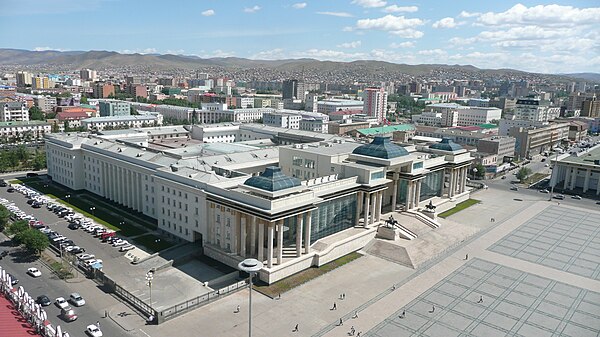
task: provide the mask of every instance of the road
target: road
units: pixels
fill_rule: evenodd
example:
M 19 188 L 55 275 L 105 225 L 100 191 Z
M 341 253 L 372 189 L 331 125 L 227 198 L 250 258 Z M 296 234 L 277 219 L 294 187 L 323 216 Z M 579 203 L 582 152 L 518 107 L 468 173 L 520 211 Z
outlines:
M 57 297 L 68 297 L 71 292 L 79 292 L 86 301 L 86 306 L 74 308 L 79 317 L 75 322 L 67 323 L 58 317 L 60 311 L 54 304 L 46 308 L 50 321 L 55 325 L 59 325 L 73 336 L 85 336 L 84 331 L 86 326 L 100 321 L 102 330 L 107 337 L 132 335 L 122 329 L 109 318 L 104 318 L 105 310 L 119 303 L 115 298 L 101 290 L 96 283 L 80 275 L 74 280 L 67 282 L 59 279 L 39 261 L 30 262 L 18 253 L 18 249 L 11 247 L 7 241 L 1 243 L 1 250 L 10 249 L 12 254 L 0 261 L 0 265 L 19 279 L 20 283 L 31 296 L 36 297 L 45 293 L 52 301 Z M 5 188 L 0 188 L 0 196 L 12 201 L 24 211 L 35 216 L 40 220 L 52 227 L 61 227 L 60 231 L 66 234 L 78 244 L 83 238 L 78 238 L 73 234 L 67 233 L 66 222 L 44 208 L 35 209 L 26 204 L 26 198 L 20 193 L 7 193 Z M 42 271 L 42 277 L 32 278 L 26 274 L 26 269 L 33 265 Z M 115 254 L 117 250 L 112 248 L 102 255 L 106 256 Z M 89 234 L 79 233 L 77 234 L 89 236 L 89 240 L 95 240 Z M 7 239 L 1 233 L 0 241 Z

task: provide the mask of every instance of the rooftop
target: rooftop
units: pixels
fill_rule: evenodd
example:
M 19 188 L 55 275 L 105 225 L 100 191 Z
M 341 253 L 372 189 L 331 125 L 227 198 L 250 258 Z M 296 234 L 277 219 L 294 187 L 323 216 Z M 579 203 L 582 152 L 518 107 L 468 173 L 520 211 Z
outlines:
M 390 133 L 396 131 L 406 131 L 413 130 L 415 129 L 414 125 L 410 124 L 400 124 L 398 125 L 392 125 L 379 127 L 369 128 L 357 130 L 357 132 L 363 135 L 374 135 Z
M 251 177 L 244 182 L 244 185 L 272 192 L 278 191 L 289 188 L 297 187 L 301 185 L 301 181 L 296 178 L 287 176 L 282 173 L 280 167 L 270 166 L 265 169 L 265 171 L 258 176 Z
M 600 159 L 600 146 L 596 146 L 585 152 L 575 155 L 568 156 L 558 162 L 564 162 L 583 165 L 593 165 L 600 168 L 600 165 L 594 163 Z
M 354 149 L 352 153 L 355 154 L 384 159 L 390 159 L 402 156 L 409 155 L 408 151 L 403 147 L 398 145 L 391 142 L 389 137 L 376 136 L 370 144 L 366 144 L 361 146 Z
M 462 146 L 453 142 L 453 140 L 449 138 L 443 138 L 441 142 L 434 144 L 433 144 L 428 148 L 439 150 L 452 152 L 455 151 L 463 150 Z

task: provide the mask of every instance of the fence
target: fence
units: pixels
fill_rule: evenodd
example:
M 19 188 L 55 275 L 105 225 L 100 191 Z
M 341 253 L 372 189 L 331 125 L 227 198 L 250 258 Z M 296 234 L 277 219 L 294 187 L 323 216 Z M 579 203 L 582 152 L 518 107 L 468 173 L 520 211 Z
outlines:
M 143 301 L 138 298 L 117 284 L 114 284 L 114 293 L 127 302 L 148 316 L 154 316 L 154 309 Z
M 247 283 L 244 281 L 239 281 L 239 282 L 212 292 L 203 295 L 186 301 L 166 309 L 160 311 L 157 317 L 159 324 L 165 321 L 176 317 L 186 312 L 207 304 L 211 303 L 223 297 L 246 287 Z

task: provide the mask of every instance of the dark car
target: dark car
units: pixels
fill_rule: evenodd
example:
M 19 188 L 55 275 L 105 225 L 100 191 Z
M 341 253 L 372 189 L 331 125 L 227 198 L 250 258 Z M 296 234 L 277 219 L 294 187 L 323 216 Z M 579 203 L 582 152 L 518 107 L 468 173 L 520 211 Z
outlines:
M 79 254 L 85 252 L 85 249 L 80 247 L 81 248 L 76 248 L 71 250 L 70 253 L 76 255 L 74 254 Z
M 81 226 L 76 223 L 70 223 L 67 227 L 70 229 L 75 230 L 79 229 L 80 227 Z
M 0 180 L 0 187 L 7 187 L 8 185 L 4 180 Z
M 7 274 L 11 277 L 12 283 L 11 281 L 12 285 L 15 285 L 19 283 L 19 280 L 13 275 L 9 273 Z
M 7 189 L 8 194 L 9 193 L 12 193 L 16 190 L 14 188 L 10 187 Z
M 51 305 L 52 301 L 45 295 L 41 295 L 37 297 L 36 302 L 37 303 L 43 306 L 47 306 Z
M 37 177 L 38 175 L 38 173 L 30 172 L 31 173 L 27 173 L 26 176 L 29 177 Z
M 34 202 L 32 205 L 33 208 L 41 208 L 42 204 L 38 202 Z
M 27 199 L 27 204 L 32 205 L 35 201 L 36 200 L 30 199 L 28 201 Z
M 0 260 L 1 260 L 8 255 L 8 251 L 2 251 L 0 254 Z

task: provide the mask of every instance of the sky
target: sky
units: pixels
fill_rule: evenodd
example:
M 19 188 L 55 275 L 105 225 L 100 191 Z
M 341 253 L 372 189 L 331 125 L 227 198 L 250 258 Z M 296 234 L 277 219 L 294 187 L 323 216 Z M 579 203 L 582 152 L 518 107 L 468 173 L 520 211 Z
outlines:
M 379 0 L 173 0 L 0 0 L 0 47 L 34 50 L 107 50 L 125 53 L 149 53 L 195 55 L 202 57 L 239 57 L 257 59 L 311 58 L 336 61 L 375 60 L 411 64 L 468 64 L 483 68 L 509 68 L 542 73 L 600 72 L 600 0 L 538 2 L 533 1 L 483 0 L 443 0 L 431 1 Z

